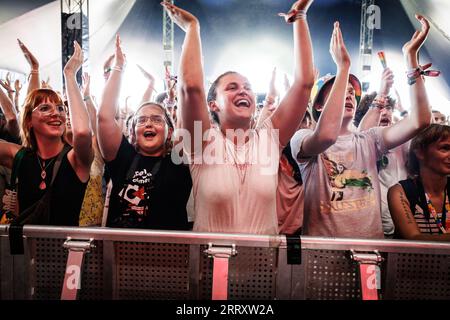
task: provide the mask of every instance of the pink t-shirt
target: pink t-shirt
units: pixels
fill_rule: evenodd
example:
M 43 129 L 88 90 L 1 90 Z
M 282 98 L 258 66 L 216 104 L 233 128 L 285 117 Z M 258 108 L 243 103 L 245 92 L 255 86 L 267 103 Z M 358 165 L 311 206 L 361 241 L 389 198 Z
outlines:
M 278 166 L 280 155 L 280 148 L 278 136 L 278 131 L 273 129 L 272 122 L 268 118 L 260 128 L 249 131 L 249 140 L 239 148 L 217 128 L 210 129 L 204 136 L 206 137 L 202 152 L 198 150 L 193 154 L 194 162 L 190 166 L 193 183 L 193 189 L 195 213 L 194 231 L 203 232 L 243 233 L 260 234 L 278 234 L 278 227 L 276 211 L 276 195 Z

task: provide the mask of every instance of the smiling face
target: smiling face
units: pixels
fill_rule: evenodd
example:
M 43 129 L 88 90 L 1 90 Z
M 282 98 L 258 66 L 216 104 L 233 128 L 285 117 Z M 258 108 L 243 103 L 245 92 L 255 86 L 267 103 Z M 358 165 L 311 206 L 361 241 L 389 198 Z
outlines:
M 425 149 L 416 151 L 416 155 L 419 160 L 421 167 L 425 166 L 429 168 L 438 174 L 443 175 L 450 175 L 450 136 L 448 136 L 432 143 Z
M 134 117 L 133 122 L 133 128 L 132 137 L 138 150 L 142 155 L 149 156 L 162 156 L 166 151 L 166 141 L 170 139 L 173 132 L 173 128 L 170 128 L 166 119 L 165 113 L 158 105 L 149 104 L 140 108 Z
M 236 127 L 239 126 L 248 126 L 255 111 L 256 105 L 256 97 L 247 79 L 243 76 L 237 73 L 230 73 L 221 77 L 217 84 L 215 99 L 209 102 L 210 109 L 217 114 L 220 122 L 222 124 L 226 123 Z
M 65 133 L 65 123 L 66 121 L 65 108 L 59 95 L 51 89 L 38 89 L 33 91 L 26 97 L 21 115 L 21 136 L 24 146 L 35 149 L 37 148 L 36 139 L 46 138 L 44 139 L 62 138 Z

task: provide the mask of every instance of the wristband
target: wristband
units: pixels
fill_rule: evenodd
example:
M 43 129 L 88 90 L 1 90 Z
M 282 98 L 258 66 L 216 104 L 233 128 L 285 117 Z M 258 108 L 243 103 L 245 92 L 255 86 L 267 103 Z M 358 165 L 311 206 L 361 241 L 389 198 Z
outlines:
M 297 20 L 305 20 L 307 16 L 306 14 L 306 10 L 300 10 L 292 9 L 287 13 L 280 13 L 277 15 L 285 18 L 286 23 L 291 24 L 295 22 Z
M 404 117 L 404 116 L 408 115 L 408 111 L 406 110 L 405 110 L 401 112 L 400 115 L 400 116 Z
M 92 98 L 91 97 L 89 94 L 89 96 L 85 96 L 83 99 L 83 101 L 86 101 Z
M 123 71 L 123 67 L 119 66 L 115 66 L 111 68 L 111 70 L 118 71 L 118 72 L 122 72 Z
M 408 84 L 411 85 L 415 84 L 418 78 L 422 76 L 437 77 L 440 75 L 440 71 L 436 70 L 426 70 L 429 69 L 432 65 L 432 63 L 428 63 L 428 64 L 421 66 L 420 65 L 416 68 L 407 72 L 407 74 Z

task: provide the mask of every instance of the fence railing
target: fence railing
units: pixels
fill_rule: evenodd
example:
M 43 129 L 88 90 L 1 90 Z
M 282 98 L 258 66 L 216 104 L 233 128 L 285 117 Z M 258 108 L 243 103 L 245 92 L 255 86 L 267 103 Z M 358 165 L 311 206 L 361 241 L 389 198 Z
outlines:
M 293 239 L 280 235 L 271 236 L 205 233 L 99 228 L 76 228 L 33 226 L 25 226 L 18 237 L 10 237 L 10 226 L 0 226 L 0 299 L 34 299 L 38 300 L 59 299 L 80 299 L 84 300 L 123 299 L 206 300 L 217 299 L 248 300 L 363 299 L 450 299 L 450 244 L 425 242 L 388 240 L 341 239 L 310 237 Z M 11 254 L 10 245 L 17 246 L 18 239 L 23 239 L 23 254 Z

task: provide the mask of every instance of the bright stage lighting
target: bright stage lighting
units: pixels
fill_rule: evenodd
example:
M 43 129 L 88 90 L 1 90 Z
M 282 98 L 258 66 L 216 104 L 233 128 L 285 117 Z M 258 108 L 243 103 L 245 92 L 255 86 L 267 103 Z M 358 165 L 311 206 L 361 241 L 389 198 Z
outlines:
M 285 44 L 274 39 L 266 38 L 262 38 L 249 41 L 231 41 L 233 44 L 226 47 L 216 59 L 216 65 L 212 74 L 207 79 L 209 83 L 213 82 L 219 75 L 227 71 L 236 71 L 247 77 L 255 93 L 263 93 L 267 92 L 273 68 L 277 66 L 277 87 L 282 96 L 284 93 L 283 81 L 285 72 L 289 76 L 292 72 L 293 54 L 292 49 Z

